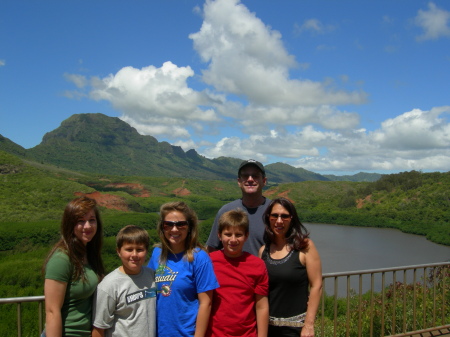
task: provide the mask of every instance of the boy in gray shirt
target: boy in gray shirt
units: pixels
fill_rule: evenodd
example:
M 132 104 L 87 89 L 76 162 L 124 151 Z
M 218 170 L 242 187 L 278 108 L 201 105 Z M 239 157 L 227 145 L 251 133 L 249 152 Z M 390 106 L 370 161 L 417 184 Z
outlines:
M 154 337 L 156 329 L 155 317 L 156 295 L 156 289 L 154 277 L 154 271 L 144 266 L 149 246 L 149 237 L 147 231 L 137 226 L 129 225 L 120 230 L 116 238 L 116 250 L 123 264 L 107 275 L 98 285 L 94 299 L 93 312 L 93 326 L 92 337 Z

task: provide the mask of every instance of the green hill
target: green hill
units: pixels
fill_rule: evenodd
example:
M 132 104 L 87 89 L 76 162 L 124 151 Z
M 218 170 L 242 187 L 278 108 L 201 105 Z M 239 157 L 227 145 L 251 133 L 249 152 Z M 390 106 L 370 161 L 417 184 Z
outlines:
M 224 157 L 209 159 L 200 155 L 193 149 L 185 152 L 181 147 L 171 145 L 166 142 L 158 142 L 154 137 L 141 135 L 132 127 L 118 118 L 98 114 L 75 114 L 61 123 L 60 127 L 44 135 L 42 142 L 33 148 L 25 149 L 6 138 L 0 136 L 0 150 L 37 162 L 81 172 L 122 176 L 174 177 L 226 181 L 235 180 L 237 174 L 236 169 L 242 160 L 236 158 Z M 338 180 L 328 178 L 316 173 L 281 163 L 267 165 L 267 171 L 270 185 L 282 183 L 312 180 Z M 341 180 L 356 181 L 355 177 L 349 176 Z M 379 175 L 374 175 L 372 181 L 379 178 Z
M 223 204 L 241 196 L 235 180 L 224 181 L 218 180 L 190 179 L 175 177 L 151 177 L 108 175 L 78 172 L 16 156 L 0 150 L 0 297 L 11 297 L 39 295 L 43 294 L 42 264 L 52 244 L 58 239 L 60 218 L 65 204 L 77 195 L 86 193 L 98 201 L 104 225 L 105 244 L 102 253 L 108 272 L 118 265 L 114 239 L 119 229 L 128 224 L 136 224 L 148 230 L 152 243 L 159 241 L 155 230 L 159 206 L 167 201 L 184 200 L 200 215 L 200 241 L 205 242 L 217 211 Z M 264 194 L 271 199 L 281 196 L 287 197 L 293 201 L 303 222 L 316 222 L 348 225 L 397 228 L 405 232 L 424 235 L 433 242 L 450 245 L 450 173 L 423 173 L 412 171 L 384 176 L 376 182 L 324 181 L 306 181 L 274 185 L 264 190 Z M 0 325 L 0 331 L 14 331 L 15 309 L 4 304 L 0 311 L 4 318 Z M 32 335 L 37 335 L 35 320 L 36 309 L 25 307 L 23 311 L 23 328 Z M 234 165 L 233 159 L 219 158 L 216 163 Z
M 87 194 L 97 199 L 105 215 L 120 214 L 125 217 L 132 214 L 145 214 L 157 212 L 162 203 L 176 199 L 183 199 L 196 210 L 200 219 L 208 221 L 214 217 L 220 206 L 240 196 L 240 192 L 234 178 L 227 181 L 219 180 L 189 179 L 169 176 L 165 177 L 102 175 L 72 171 L 51 165 L 34 162 L 0 151 L 0 223 L 8 223 L 57 220 L 65 204 L 77 195 Z M 282 196 L 292 199 L 300 213 L 303 221 L 331 223 L 359 226 L 392 227 L 406 232 L 425 235 L 434 242 L 450 245 L 450 227 L 448 223 L 450 216 L 450 173 L 423 173 L 412 171 L 384 176 L 376 182 L 360 182 L 307 180 L 302 182 L 273 184 L 264 190 L 264 194 L 271 198 Z M 283 168 L 283 164 L 268 165 L 268 169 Z M 221 158 L 217 161 L 230 161 L 225 158 Z

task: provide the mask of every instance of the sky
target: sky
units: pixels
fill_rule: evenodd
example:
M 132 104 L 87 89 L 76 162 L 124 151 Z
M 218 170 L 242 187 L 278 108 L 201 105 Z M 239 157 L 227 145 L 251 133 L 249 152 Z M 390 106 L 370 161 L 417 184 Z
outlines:
M 446 0 L 425 1 L 411 0 L 276 0 L 133 0 L 129 1 L 109 0 L 76 1 L 72 0 L 2 0 L 0 4 L 0 134 L 25 148 L 31 148 L 39 144 L 46 133 L 52 131 L 73 114 L 100 113 L 123 120 L 143 135 L 149 135 L 187 150 L 194 149 L 201 155 L 211 159 L 222 156 L 258 160 L 265 164 L 281 162 L 322 174 L 354 174 L 360 172 L 393 173 L 415 170 L 425 172 L 450 171 L 450 2 Z

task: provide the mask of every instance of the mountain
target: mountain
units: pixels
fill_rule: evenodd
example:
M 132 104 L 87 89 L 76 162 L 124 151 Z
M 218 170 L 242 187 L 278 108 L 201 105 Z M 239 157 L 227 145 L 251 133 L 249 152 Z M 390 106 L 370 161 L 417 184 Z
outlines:
M 76 114 L 63 121 L 57 129 L 45 134 L 41 143 L 33 148 L 25 149 L 0 135 L 0 150 L 31 160 L 41 163 L 50 164 L 75 171 L 82 172 L 127 176 L 172 177 L 180 177 L 213 180 L 225 180 L 236 179 L 238 167 L 242 159 L 226 157 L 211 159 L 202 156 L 192 149 L 186 152 L 181 147 L 172 145 L 166 142 L 159 142 L 153 136 L 141 135 L 132 127 L 117 117 L 109 117 L 99 113 L 94 114 Z M 297 182 L 309 180 L 317 180 L 321 181 L 336 180 L 313 172 L 281 163 L 266 165 L 269 184 L 276 184 L 286 182 Z
M 344 175 L 340 176 L 332 175 L 324 175 L 324 177 L 331 181 L 344 181 L 365 182 L 374 182 L 380 179 L 383 175 L 382 174 L 374 173 L 370 173 L 360 172 L 354 175 Z
M 207 179 L 230 179 L 235 177 L 234 169 L 216 165 L 206 158 L 201 156 L 194 150 L 184 152 L 181 147 L 173 146 L 166 142 L 158 142 L 154 137 L 141 135 L 133 128 L 118 118 L 98 114 L 76 114 L 62 122 L 61 126 L 44 136 L 42 143 L 31 149 L 27 150 L 27 158 L 48 163 L 73 170 L 95 173 L 118 175 L 183 177 Z
M 269 164 L 265 166 L 267 177 L 268 175 L 268 182 L 271 183 L 271 182 L 278 183 L 288 182 L 311 181 L 311 180 L 318 181 L 328 181 L 329 179 L 319 174 L 306 170 L 302 168 L 296 168 L 284 163 L 279 163 Z
M 18 156 L 22 156 L 22 157 L 26 155 L 26 149 L 25 149 L 19 145 L 13 142 L 9 139 L 0 135 L 0 149 L 11 154 L 17 155 Z

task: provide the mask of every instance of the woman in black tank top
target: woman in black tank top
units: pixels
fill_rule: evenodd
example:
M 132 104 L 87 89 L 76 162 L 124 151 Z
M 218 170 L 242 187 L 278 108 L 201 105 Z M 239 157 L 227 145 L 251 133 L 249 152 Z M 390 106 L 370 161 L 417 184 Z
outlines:
M 264 240 L 265 244 L 259 251 L 259 256 L 265 261 L 269 277 L 269 337 L 291 336 L 296 337 L 314 337 L 314 323 L 319 304 L 322 291 L 322 277 L 320 257 L 314 244 L 309 238 L 309 234 L 299 219 L 295 207 L 288 199 L 278 198 L 271 202 L 264 214 L 263 219 L 265 226 Z

